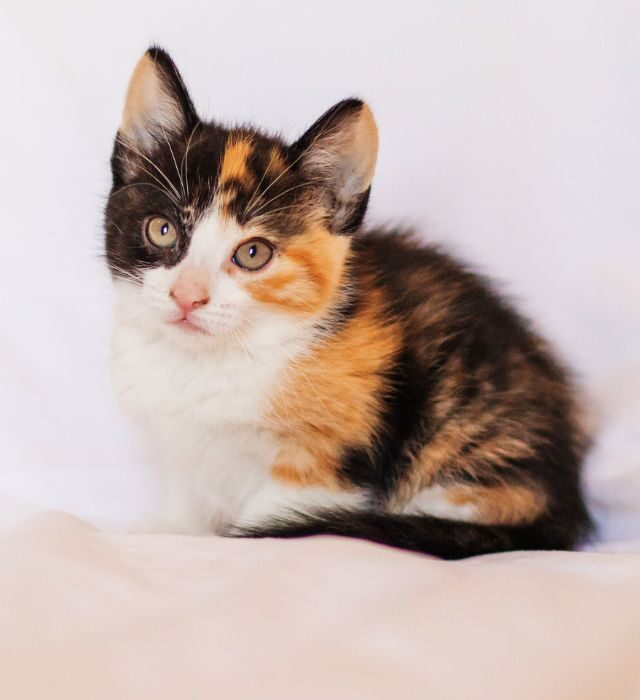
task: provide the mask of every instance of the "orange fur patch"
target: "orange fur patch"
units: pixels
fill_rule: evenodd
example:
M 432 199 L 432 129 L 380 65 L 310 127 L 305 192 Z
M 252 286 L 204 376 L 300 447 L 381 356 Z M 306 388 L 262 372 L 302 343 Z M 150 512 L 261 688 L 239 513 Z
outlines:
M 402 331 L 398 325 L 385 323 L 383 316 L 385 304 L 379 289 L 371 289 L 360 310 L 341 331 L 322 342 L 309 354 L 295 363 L 269 409 L 282 441 L 282 457 L 277 460 L 273 473 L 275 478 L 304 485 L 317 484 L 345 488 L 338 478 L 341 454 L 346 446 L 367 446 L 379 426 L 380 398 L 388 388 L 383 374 L 402 345 Z
M 270 156 L 266 172 L 273 176 L 277 176 L 287 169 L 287 166 L 282 155 L 277 147 L 273 146 L 270 151 Z
M 253 149 L 253 145 L 250 139 L 245 137 L 232 138 L 229 141 L 224 153 L 219 176 L 219 185 L 224 185 L 230 181 L 235 180 L 244 183 L 251 184 L 248 182 L 251 178 L 247 168 L 247 160 Z
M 499 486 L 491 487 L 459 485 L 447 489 L 447 498 L 452 504 L 460 506 L 470 504 L 478 510 L 478 516 L 473 521 L 489 525 L 513 525 L 526 524 L 534 521 L 545 510 L 547 503 L 546 495 L 535 488 L 523 485 L 504 484 Z
M 416 461 L 416 470 L 420 487 L 430 485 L 438 474 L 447 472 L 454 473 L 462 469 L 470 473 L 482 474 L 485 467 L 493 471 L 503 466 L 508 467 L 512 462 L 530 457 L 535 454 L 535 448 L 526 438 L 531 437 L 526 433 L 522 438 L 504 434 L 479 441 L 475 450 L 470 450 L 464 457 L 459 457 L 464 448 L 475 441 L 486 425 L 498 419 L 488 410 L 483 419 L 451 421 L 443 426 L 437 434 L 420 452 Z
M 335 298 L 342 276 L 349 249 L 349 241 L 347 237 L 335 236 L 321 226 L 312 226 L 307 233 L 296 237 L 279 253 L 269 269 L 254 280 L 249 279 L 246 286 L 249 292 L 256 300 L 266 304 L 281 306 L 291 311 L 303 314 L 321 314 Z
M 271 474 L 274 479 L 292 486 L 303 487 L 320 486 L 334 490 L 344 490 L 335 477 L 335 470 L 328 464 L 322 464 L 323 456 L 319 454 L 313 454 L 302 447 L 296 446 L 293 450 L 289 445 L 279 457 L 279 461 L 272 467 Z M 293 459 L 291 463 L 280 461 L 284 453 Z

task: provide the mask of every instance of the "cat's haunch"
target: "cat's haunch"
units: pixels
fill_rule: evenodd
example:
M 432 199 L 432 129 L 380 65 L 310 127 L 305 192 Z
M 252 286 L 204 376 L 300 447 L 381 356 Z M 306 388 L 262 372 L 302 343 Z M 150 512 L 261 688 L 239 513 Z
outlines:
M 580 469 L 587 443 L 574 390 L 566 372 L 540 337 L 484 279 L 407 232 L 362 228 L 376 162 L 378 139 L 373 113 L 363 101 L 349 98 L 331 108 L 292 145 L 251 127 L 229 128 L 200 119 L 175 65 L 163 50 L 152 47 L 134 70 L 112 156 L 113 185 L 105 212 L 106 255 L 117 293 L 111 364 L 117 392 L 146 439 L 165 489 L 160 528 L 177 532 L 286 537 L 320 534 L 346 535 L 449 558 L 514 549 L 562 549 L 574 547 L 588 535 L 591 523 L 580 490 Z

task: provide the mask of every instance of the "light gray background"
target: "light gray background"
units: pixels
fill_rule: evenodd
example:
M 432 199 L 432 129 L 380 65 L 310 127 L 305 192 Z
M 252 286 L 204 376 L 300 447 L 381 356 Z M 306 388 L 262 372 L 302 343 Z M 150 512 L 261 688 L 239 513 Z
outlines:
M 42 508 L 64 508 L 104 525 L 122 524 L 148 507 L 154 496 L 148 473 L 110 394 L 106 367 L 110 301 L 109 281 L 101 260 L 101 212 L 109 183 L 108 160 L 130 71 L 150 41 L 170 49 L 203 116 L 228 121 L 251 120 L 293 138 L 334 102 L 353 93 L 367 98 L 374 109 L 382 136 L 369 221 L 415 224 L 427 240 L 442 242 L 482 270 L 491 273 L 549 335 L 580 374 L 591 399 L 599 437 L 588 467 L 588 487 L 606 537 L 640 536 L 640 4 L 633 2 L 293 2 L 5 2 L 0 5 L 0 65 L 2 69 L 0 197 L 0 512 L 9 520 Z

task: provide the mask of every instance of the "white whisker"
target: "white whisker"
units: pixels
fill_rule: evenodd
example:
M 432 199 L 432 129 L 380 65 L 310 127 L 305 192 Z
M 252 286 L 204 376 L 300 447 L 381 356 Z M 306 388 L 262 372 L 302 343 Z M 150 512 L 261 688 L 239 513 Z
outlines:
M 330 136 L 333 125 L 329 124 L 323 131 L 319 132 L 307 147 L 266 187 L 252 206 L 246 210 L 246 214 L 249 214 L 252 208 L 254 208 L 270 188 L 274 185 L 288 172 L 307 154 L 320 138 Z M 264 176 L 261 181 L 264 179 Z
M 157 170 L 157 171 L 166 181 L 173 191 L 179 201 L 181 195 L 173 183 L 159 166 L 144 154 L 119 137 L 115 139 L 122 145 L 130 150 L 137 155 L 142 158 Z
M 165 140 L 170 152 L 175 168 L 176 172 L 178 176 L 183 198 L 186 198 L 186 193 L 184 187 L 184 183 L 182 177 L 181 172 L 178 167 L 177 161 L 172 147 L 168 138 L 166 131 L 163 126 L 162 128 Z
M 192 130 L 188 139 L 186 147 L 181 163 L 181 170 L 184 165 L 184 180 L 186 187 L 187 196 L 190 196 L 188 176 L 188 157 L 191 146 L 192 139 L 198 126 L 200 126 L 200 122 L 197 122 L 194 126 Z
M 254 216 L 258 216 L 266 207 L 274 201 L 288 193 L 295 190 L 308 186 L 312 183 L 307 182 L 303 182 L 293 186 L 274 196 L 268 200 L 264 203 L 255 211 Z

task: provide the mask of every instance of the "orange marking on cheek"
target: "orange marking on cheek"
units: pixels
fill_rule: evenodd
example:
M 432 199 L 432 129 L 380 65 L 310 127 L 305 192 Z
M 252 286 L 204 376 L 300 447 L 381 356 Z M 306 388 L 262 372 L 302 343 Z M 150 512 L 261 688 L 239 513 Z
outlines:
M 324 283 L 326 274 L 331 271 L 332 261 L 328 259 L 327 251 L 321 249 L 315 252 L 311 252 L 293 249 L 288 252 L 288 259 L 305 272 L 309 279 L 315 284 L 320 287 Z
M 272 296 L 280 292 L 296 282 L 296 275 L 294 271 L 285 271 L 279 272 L 270 277 L 268 283 L 268 291 Z M 260 301 L 265 301 L 265 295 Z
M 349 250 L 349 238 L 336 236 L 320 226 L 311 229 L 306 233 L 295 237 L 278 255 L 271 268 L 254 280 L 248 280 L 247 287 L 253 298 L 262 303 L 278 305 L 294 312 L 312 314 L 321 312 L 326 309 L 337 293 Z

